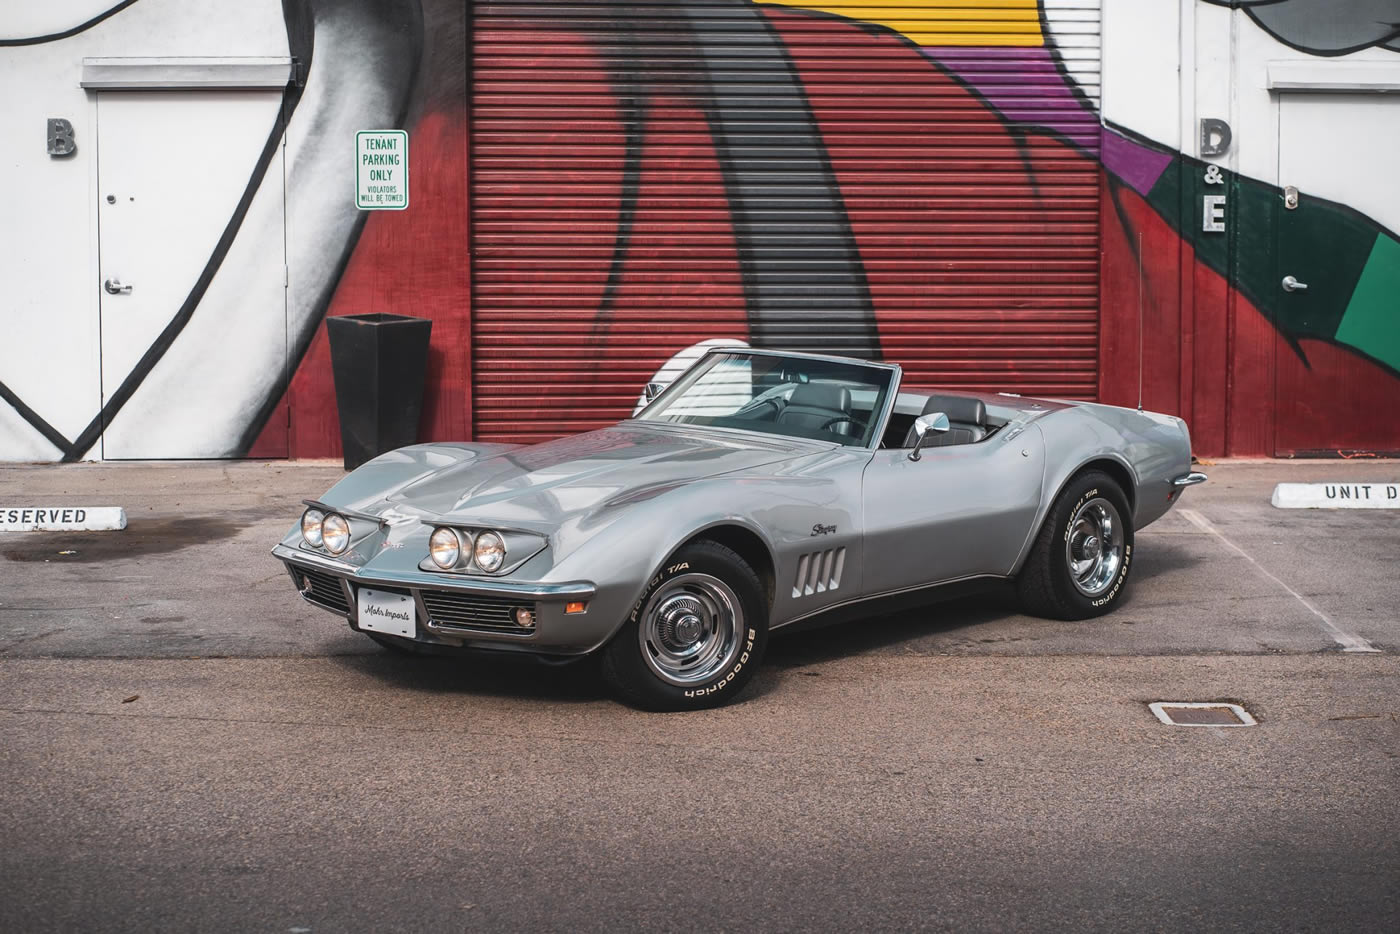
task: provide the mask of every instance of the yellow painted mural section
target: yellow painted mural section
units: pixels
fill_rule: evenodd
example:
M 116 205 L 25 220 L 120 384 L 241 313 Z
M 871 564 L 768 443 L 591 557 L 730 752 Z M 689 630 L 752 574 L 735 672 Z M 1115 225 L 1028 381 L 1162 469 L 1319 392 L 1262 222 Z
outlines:
M 1004 46 L 1039 47 L 1044 45 L 1037 0 L 905 0 L 844 0 L 838 3 L 802 2 L 795 0 L 760 0 L 767 5 L 784 6 L 823 12 L 849 19 L 883 26 L 898 32 L 919 46 Z

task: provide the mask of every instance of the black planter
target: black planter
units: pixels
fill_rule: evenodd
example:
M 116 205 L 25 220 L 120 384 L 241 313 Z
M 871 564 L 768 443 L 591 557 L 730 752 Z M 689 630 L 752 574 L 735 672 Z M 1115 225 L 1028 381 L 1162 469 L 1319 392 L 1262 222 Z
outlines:
M 431 320 L 391 314 L 365 314 L 329 317 L 326 322 L 346 469 L 353 469 L 382 453 L 416 442 L 425 381 Z

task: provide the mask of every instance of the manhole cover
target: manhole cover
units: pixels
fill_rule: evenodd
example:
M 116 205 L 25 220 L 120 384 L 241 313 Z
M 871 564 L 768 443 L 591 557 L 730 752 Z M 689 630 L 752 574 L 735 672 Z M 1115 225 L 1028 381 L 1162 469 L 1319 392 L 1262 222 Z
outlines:
M 1239 727 L 1256 725 L 1255 719 L 1239 705 L 1226 703 L 1168 702 L 1154 702 L 1149 704 L 1149 708 L 1161 722 L 1168 725 L 1189 726 Z

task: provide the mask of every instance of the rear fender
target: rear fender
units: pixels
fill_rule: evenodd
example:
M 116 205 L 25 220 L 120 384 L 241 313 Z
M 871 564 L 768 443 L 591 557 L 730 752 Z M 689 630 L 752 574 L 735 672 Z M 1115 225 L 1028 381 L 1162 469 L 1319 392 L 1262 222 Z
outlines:
M 1128 483 L 1124 493 L 1131 504 L 1140 504 L 1142 499 L 1142 482 L 1138 471 L 1120 448 L 1125 446 L 1131 449 L 1134 442 L 1118 427 L 1106 425 L 1090 413 L 1087 418 L 1080 416 L 1078 425 L 1071 427 L 1067 422 L 1047 428 L 1044 424 L 1049 418 L 1038 420 L 1031 426 L 1041 434 L 1046 453 L 1046 463 L 1042 486 L 1041 501 L 1030 530 L 1012 569 L 1013 575 L 1019 572 L 1039 535 L 1048 514 L 1063 489 L 1075 476 L 1095 462 L 1109 462 L 1117 466 L 1120 482 L 1126 478 Z M 1141 519 L 1142 511 L 1138 506 L 1130 506 L 1134 511 L 1134 528 L 1140 528 L 1147 523 Z M 1055 415 L 1059 418 L 1065 418 L 1079 411 L 1072 409 Z M 1093 438 L 1093 442 L 1085 446 L 1085 438 Z

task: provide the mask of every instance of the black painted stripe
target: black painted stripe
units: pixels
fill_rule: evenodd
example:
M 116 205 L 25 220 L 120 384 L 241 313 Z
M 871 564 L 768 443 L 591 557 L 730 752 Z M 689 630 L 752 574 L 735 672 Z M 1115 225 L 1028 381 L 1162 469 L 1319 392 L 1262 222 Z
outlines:
M 621 62 L 609 60 L 610 79 L 620 104 L 625 108 L 627 100 L 631 102 L 630 110 L 624 118 L 625 145 L 619 213 L 610 267 L 596 317 L 593 336 L 596 342 L 604 339 L 624 271 L 640 193 L 644 141 L 648 108 L 648 100 L 638 53 L 633 19 L 627 18 L 618 23 L 623 54 Z
M 280 401 L 312 341 L 349 264 L 371 211 L 359 211 L 339 255 L 332 266 L 333 271 L 314 303 L 316 310 L 288 354 L 284 385 L 265 398 L 258 412 L 246 427 L 235 449 L 241 455 L 246 455 Z M 424 28 L 421 4 L 416 0 L 401 0 L 391 3 L 381 0 L 368 10 L 378 17 L 381 25 L 394 24 L 410 38 L 407 49 L 379 50 L 393 61 L 403 60 L 406 74 L 403 91 L 392 120 L 392 128 L 407 128 L 410 110 L 416 98 L 415 92 L 423 70 Z M 327 21 L 340 4 L 335 0 L 283 0 L 290 47 L 295 55 L 304 54 L 306 65 L 299 70 L 304 86 L 314 50 L 314 25 L 317 20 Z M 284 113 L 288 124 L 302 96 L 302 86 L 288 88 Z
M 63 31 L 42 36 L 0 39 L 0 47 L 31 46 L 61 40 L 81 33 L 95 26 L 116 14 L 133 5 L 138 0 L 121 0 L 123 1 L 83 23 Z
M 301 100 L 314 55 L 314 18 L 310 0 L 282 0 L 283 12 L 289 51 L 294 67 L 293 80 L 284 92 L 282 110 L 284 136 L 292 114 Z M 294 368 L 289 354 L 284 358 L 282 378 L 276 389 L 263 401 L 255 415 L 245 427 L 234 449 L 241 456 L 245 456 L 255 442 L 288 389 Z M 287 248 L 285 237 L 285 217 L 284 213 L 283 247 L 285 260 Z M 352 232 L 352 243 L 358 239 L 359 227 Z M 284 312 L 290 297 L 284 290 Z M 284 212 L 287 194 L 284 190 Z
M 65 461 L 71 455 L 73 447 L 72 443 L 27 405 L 4 383 L 0 381 L 0 398 L 9 404 L 21 417 L 38 431 L 65 456 Z
M 752 341 L 756 346 L 845 353 L 869 359 L 880 359 L 880 341 L 866 275 L 839 186 L 817 120 L 787 48 L 764 12 L 748 0 L 710 0 L 687 3 L 682 9 L 693 35 L 709 98 L 706 115 L 717 152 L 732 216 Z M 779 218 L 791 209 L 791 202 L 775 195 L 796 181 L 805 185 L 807 247 L 799 256 L 791 245 L 789 231 Z M 763 165 L 735 155 L 779 136 L 790 155 L 782 165 Z M 755 52 L 742 75 L 733 71 L 732 51 L 736 41 Z M 761 115 L 753 108 L 752 84 L 762 83 L 766 97 Z

